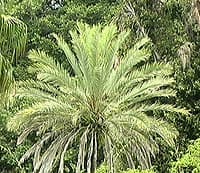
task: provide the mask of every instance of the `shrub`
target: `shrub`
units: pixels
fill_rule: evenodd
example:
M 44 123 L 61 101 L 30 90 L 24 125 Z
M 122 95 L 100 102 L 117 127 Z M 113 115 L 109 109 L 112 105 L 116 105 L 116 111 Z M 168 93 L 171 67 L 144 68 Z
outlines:
M 180 158 L 177 162 L 174 162 L 172 166 L 171 173 L 186 173 L 190 172 L 195 173 L 199 173 L 200 171 L 200 139 L 199 137 L 193 144 L 188 147 L 188 149 L 187 153 Z

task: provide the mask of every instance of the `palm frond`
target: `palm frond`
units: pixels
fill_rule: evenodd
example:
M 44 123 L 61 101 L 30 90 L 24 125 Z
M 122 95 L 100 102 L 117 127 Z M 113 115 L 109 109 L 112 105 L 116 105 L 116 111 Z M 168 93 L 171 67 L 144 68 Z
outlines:
M 35 131 L 41 137 L 35 145 L 22 158 L 22 162 L 34 153 L 34 172 L 45 173 L 50 173 L 56 164 L 58 167 L 58 172 L 63 173 L 65 166 L 64 158 L 66 152 L 70 149 L 72 145 L 78 145 L 78 149 L 76 172 L 86 171 L 88 173 L 94 173 L 98 165 L 98 155 L 103 151 L 101 154 L 108 165 L 110 173 L 116 172 L 118 160 L 123 160 L 131 168 L 139 165 L 143 168 L 147 168 L 151 166 L 151 159 L 158 152 L 158 143 L 157 138 L 162 138 L 166 145 L 174 147 L 174 141 L 177 135 L 176 129 L 166 122 L 153 116 L 155 112 L 163 111 L 175 113 L 188 114 L 187 110 L 175 106 L 154 101 L 161 97 L 169 98 L 174 97 L 176 93 L 171 87 L 175 81 L 171 77 L 172 70 L 169 64 L 148 64 L 146 62 L 150 56 L 150 51 L 146 48 L 149 43 L 149 38 L 144 38 L 128 51 L 122 53 L 121 49 L 129 33 L 127 32 L 118 33 L 117 28 L 112 25 L 103 28 L 99 25 L 90 27 L 79 22 L 78 27 L 78 31 L 71 31 L 72 41 L 72 48 L 60 37 L 54 34 L 58 44 L 64 52 L 67 60 L 71 65 L 74 72 L 73 76 L 69 74 L 67 69 L 43 52 L 37 51 L 31 51 L 29 57 L 33 62 L 30 72 L 37 73 L 37 81 L 28 80 L 18 84 L 16 95 L 18 97 L 32 98 L 33 102 L 29 107 L 18 112 L 16 116 L 12 118 L 8 126 L 13 129 L 19 129 L 23 132 L 18 142 L 22 143 L 30 132 Z M 120 59 L 120 61 L 116 66 L 116 61 Z M 152 116 L 147 115 L 151 112 Z M 44 148 L 45 140 L 47 143 Z
M 5 56 L 10 57 L 10 61 L 11 63 L 18 57 L 24 53 L 27 37 L 27 28 L 25 24 L 21 21 L 16 18 L 12 17 L 13 16 L 5 15 L 1 14 L 0 17 L 0 46 L 1 54 Z
M 12 74 L 13 70 L 12 66 L 8 60 L 7 61 L 6 57 L 2 56 L 0 52 L 0 97 L 1 101 L 0 102 L 3 103 L 2 100 L 9 100 L 8 98 L 10 95 L 12 91 L 11 89 L 12 89 L 14 82 L 14 80 Z
M 14 83 L 14 79 L 12 75 L 12 64 L 18 57 L 24 53 L 25 49 L 26 42 L 27 36 L 27 29 L 25 24 L 19 20 L 13 17 L 6 15 L 4 15 L 0 13 L 0 95 L 1 103 L 3 103 L 8 102 L 11 91 L 12 93 L 11 89 L 13 89 Z
M 34 63 L 34 66 L 28 70 L 33 73 L 37 72 L 37 76 L 40 81 L 49 82 L 47 83 L 55 84 L 61 87 L 66 85 L 68 86 L 72 84 L 71 78 L 69 77 L 69 73 L 61 65 L 57 63 L 51 58 L 43 52 L 33 50 L 33 51 L 30 52 L 29 57 Z M 42 68 L 42 72 L 41 70 Z

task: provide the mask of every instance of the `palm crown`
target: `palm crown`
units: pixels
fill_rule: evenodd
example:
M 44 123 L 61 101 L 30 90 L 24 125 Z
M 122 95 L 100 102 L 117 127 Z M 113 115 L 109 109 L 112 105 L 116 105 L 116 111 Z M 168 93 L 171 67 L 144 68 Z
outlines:
M 74 75 L 70 75 L 67 69 L 43 52 L 32 50 L 28 57 L 34 62 L 31 71 L 37 74 L 37 81 L 30 80 L 20 83 L 17 95 L 23 97 L 30 98 L 34 100 L 33 104 L 27 108 L 20 111 L 9 123 L 10 128 L 24 130 L 18 140 L 18 145 L 27 137 L 30 132 L 37 131 L 41 137 L 25 154 L 21 159 L 22 162 L 34 153 L 34 172 L 45 173 L 51 172 L 56 163 L 59 159 L 58 172 L 62 173 L 64 168 L 64 160 L 65 154 L 72 145 L 78 145 L 79 149 L 76 171 L 78 173 L 84 170 L 88 173 L 94 172 L 99 163 L 100 152 L 103 151 L 103 157 L 109 166 L 109 172 L 115 172 L 115 166 L 122 157 L 131 168 L 139 163 L 143 169 L 151 166 L 151 158 L 157 150 L 157 143 L 154 137 L 158 136 L 171 146 L 177 133 L 169 124 L 152 116 L 147 116 L 146 112 L 165 111 L 187 113 L 184 109 L 180 109 L 173 106 L 149 101 L 159 97 L 170 97 L 175 95 L 175 92 L 167 87 L 173 83 L 173 79 L 169 76 L 172 70 L 168 64 L 159 63 L 147 64 L 143 63 L 150 57 L 150 52 L 144 47 L 149 41 L 146 37 L 140 41 L 125 53 L 120 53 L 123 44 L 129 33 L 125 32 L 118 33 L 116 27 L 112 25 L 107 26 L 102 29 L 100 25 L 92 27 L 78 23 L 78 31 L 71 32 L 72 42 L 72 50 L 64 40 L 56 35 L 54 35 L 60 47 L 66 55 L 67 60 L 73 69 Z

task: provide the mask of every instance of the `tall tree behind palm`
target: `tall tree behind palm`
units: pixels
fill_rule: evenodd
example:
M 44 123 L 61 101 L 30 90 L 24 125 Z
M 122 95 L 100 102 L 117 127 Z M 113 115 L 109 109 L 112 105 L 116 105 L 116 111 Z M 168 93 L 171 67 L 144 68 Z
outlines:
M 36 131 L 41 137 L 26 153 L 21 159 L 21 163 L 34 153 L 33 165 L 34 167 L 34 172 L 45 173 L 50 173 L 59 160 L 58 172 L 63 173 L 65 153 L 73 146 L 79 146 L 79 152 L 77 162 L 76 172 L 79 173 L 84 170 L 88 173 L 94 173 L 100 161 L 99 156 L 102 156 L 109 166 L 109 171 L 113 173 L 119 160 L 124 160 L 131 169 L 139 164 L 142 168 L 147 168 L 151 166 L 151 159 L 158 150 L 158 144 L 154 137 L 159 137 L 163 139 L 167 145 L 173 146 L 177 133 L 175 129 L 165 122 L 157 119 L 153 116 L 147 116 L 147 113 L 163 111 L 187 113 L 184 109 L 177 108 L 172 105 L 162 104 L 154 100 L 159 97 L 171 97 L 175 96 L 174 91 L 168 87 L 175 81 L 170 77 L 171 71 L 170 65 L 161 63 L 157 64 L 147 64 L 143 63 L 150 57 L 149 51 L 145 47 L 149 41 L 146 37 L 136 44 L 133 48 L 122 54 L 121 47 L 130 32 L 123 32 L 118 35 L 117 27 L 110 25 L 102 29 L 100 25 L 91 27 L 87 25 L 78 24 L 78 31 L 71 32 L 73 50 L 71 50 L 66 42 L 61 38 L 55 35 L 59 45 L 66 55 L 67 60 L 71 65 L 74 72 L 73 76 L 69 75 L 67 69 L 43 52 L 32 50 L 28 57 L 33 61 L 33 65 L 30 69 L 33 73 L 37 73 L 37 81 L 30 80 L 20 83 L 17 92 L 17 96 L 31 99 L 34 103 L 29 107 L 22 110 L 12 119 L 8 125 L 12 129 L 19 129 L 24 131 L 17 141 L 20 145 L 31 132 Z
M 27 36 L 27 28 L 25 24 L 21 21 L 9 15 L 7 15 L 6 7 L 6 2 L 7 4 L 8 6 L 8 2 L 0 1 L 1 10 L 0 13 L 0 99 L 1 105 L 7 98 L 11 90 L 13 82 L 14 82 L 12 72 L 12 65 L 20 55 L 22 55 L 25 49 L 26 42 Z

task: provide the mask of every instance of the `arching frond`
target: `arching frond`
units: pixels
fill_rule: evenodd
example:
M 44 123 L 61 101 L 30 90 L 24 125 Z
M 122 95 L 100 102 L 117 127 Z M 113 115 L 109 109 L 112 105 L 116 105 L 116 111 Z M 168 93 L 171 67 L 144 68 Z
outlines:
M 12 74 L 12 64 L 18 57 L 24 53 L 26 43 L 27 35 L 27 29 L 25 24 L 19 20 L 13 17 L 6 15 L 4 15 L 0 13 L 0 91 L 1 105 L 2 103 L 3 102 L 8 101 L 8 97 L 14 84 L 13 85 L 14 80 Z
M 11 63 L 0 53 L 0 96 L 1 102 L 0 100 L 0 105 L 2 104 L 2 100 L 8 100 L 8 98 L 11 92 L 11 88 L 13 87 L 14 81 L 12 74 L 13 71 Z
M 12 17 L 12 16 L 0 14 L 0 48 L 1 54 L 5 56 L 10 57 L 10 59 L 9 59 L 11 63 L 18 57 L 24 53 L 26 43 L 27 35 L 27 28 L 25 24 L 21 21 L 16 18 Z

